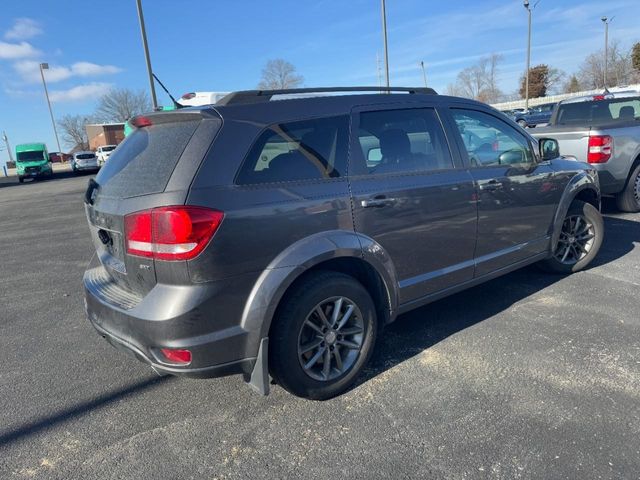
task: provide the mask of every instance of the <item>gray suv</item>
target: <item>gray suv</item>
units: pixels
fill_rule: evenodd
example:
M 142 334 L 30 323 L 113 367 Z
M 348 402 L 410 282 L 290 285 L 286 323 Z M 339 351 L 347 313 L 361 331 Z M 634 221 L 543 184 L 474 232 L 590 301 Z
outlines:
M 383 327 L 404 312 L 533 263 L 555 272 L 570 273 L 586 267 L 597 253 L 604 235 L 597 175 L 589 165 L 559 158 L 556 140 L 536 140 L 496 110 L 475 101 L 438 95 L 431 89 L 392 88 L 382 93 L 378 87 L 235 92 L 214 105 L 148 114 L 131 120 L 135 131 L 115 150 L 85 194 L 86 213 L 97 253 L 84 276 L 87 316 L 98 332 L 114 346 L 131 353 L 162 374 L 208 377 L 240 374 L 261 393 L 267 394 L 271 378 L 293 394 L 318 400 L 333 397 L 349 388 L 371 355 L 377 339 L 384 339 Z

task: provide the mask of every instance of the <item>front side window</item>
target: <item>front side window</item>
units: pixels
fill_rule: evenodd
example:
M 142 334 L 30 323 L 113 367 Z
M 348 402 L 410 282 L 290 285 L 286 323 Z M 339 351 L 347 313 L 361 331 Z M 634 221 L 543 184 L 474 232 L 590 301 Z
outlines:
M 479 111 L 459 109 L 452 109 L 451 111 L 467 152 L 471 166 L 476 167 L 533 164 L 534 158 L 529 143 L 525 137 L 507 124 L 493 116 Z
M 273 125 L 267 128 L 258 139 L 249 153 L 238 175 L 237 184 L 250 184 L 336 178 L 345 174 L 349 122 L 347 116 L 337 116 Z
M 389 110 L 361 113 L 358 138 L 369 174 L 406 173 L 453 168 L 452 160 L 443 130 L 435 110 L 431 108 L 416 109 Z

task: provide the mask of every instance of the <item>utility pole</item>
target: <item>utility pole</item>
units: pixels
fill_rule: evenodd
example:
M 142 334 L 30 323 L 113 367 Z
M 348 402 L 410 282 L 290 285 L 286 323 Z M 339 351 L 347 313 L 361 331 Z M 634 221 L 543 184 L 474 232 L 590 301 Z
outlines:
M 601 19 L 605 26 L 605 34 L 604 57 L 604 64 L 603 79 L 603 83 L 604 89 L 607 89 L 607 82 L 608 60 L 608 31 L 609 23 L 616 17 L 612 17 L 609 19 L 604 15 Z
M 45 93 L 46 98 L 50 114 L 52 124 L 55 136 L 59 154 L 62 155 L 62 150 L 60 146 L 57 130 L 48 93 L 48 91 L 43 71 L 50 68 L 49 67 L 48 63 L 40 63 L 39 68 L 40 66 L 40 71 Z
M 156 95 L 154 82 L 152 74 L 152 70 L 148 47 L 147 39 L 143 13 L 142 9 L 141 0 L 136 0 L 139 21 L 146 64 L 148 75 L 153 109 L 156 110 L 158 106 Z
M 390 86 L 389 74 L 388 51 L 387 32 L 386 17 L 386 13 L 385 0 L 381 0 L 381 10 L 383 35 L 384 47 L 384 56 L 385 68 L 386 84 L 387 90 Z
M 422 70 L 424 82 L 425 88 L 427 87 L 427 80 L 425 66 L 423 61 L 421 61 L 420 64 Z

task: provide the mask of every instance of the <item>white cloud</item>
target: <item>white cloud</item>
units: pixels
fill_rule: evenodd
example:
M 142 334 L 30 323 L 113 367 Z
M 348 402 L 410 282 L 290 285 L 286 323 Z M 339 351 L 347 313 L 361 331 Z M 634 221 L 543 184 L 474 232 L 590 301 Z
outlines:
M 119 73 L 122 69 L 112 65 L 100 65 L 88 62 L 77 62 L 68 67 L 64 66 L 50 65 L 48 70 L 45 71 L 45 77 L 47 81 L 51 83 L 61 81 L 73 77 L 83 77 L 96 76 Z M 20 74 L 25 81 L 35 83 L 41 80 L 39 68 L 39 62 L 32 60 L 22 60 L 13 65 L 14 69 Z
M 41 53 L 30 44 L 28 42 L 12 43 L 8 43 L 0 41 L 0 59 L 15 59 L 33 57 L 38 55 Z
M 38 22 L 29 18 L 17 18 L 15 21 L 13 26 L 4 35 L 6 39 L 15 40 L 25 40 L 44 33 Z
M 49 95 L 51 102 L 73 102 L 97 99 L 108 92 L 113 86 L 113 84 L 101 82 L 92 82 L 92 83 L 80 85 L 64 90 L 54 90 L 50 91 Z

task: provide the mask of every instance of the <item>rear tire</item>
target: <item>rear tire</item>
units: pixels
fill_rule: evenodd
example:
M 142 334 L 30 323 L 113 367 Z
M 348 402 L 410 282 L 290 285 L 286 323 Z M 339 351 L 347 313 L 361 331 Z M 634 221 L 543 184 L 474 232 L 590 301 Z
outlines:
M 24 183 L 24 177 L 20 176 L 18 176 L 18 179 L 19 183 Z
M 518 126 L 519 125 L 523 128 L 527 127 L 527 122 L 525 120 L 521 119 L 516 122 L 517 124 L 518 122 Z
M 634 213 L 640 211 L 640 164 L 637 164 L 630 174 L 625 186 L 624 190 L 616 195 L 616 203 L 619 210 L 626 212 Z
M 367 290 L 355 279 L 345 274 L 327 271 L 315 273 L 303 279 L 287 294 L 278 310 L 270 333 L 269 348 L 269 365 L 271 374 L 278 384 L 294 395 L 317 400 L 332 398 L 351 387 L 371 356 L 377 335 L 377 322 L 375 306 Z
M 577 272 L 587 267 L 596 256 L 601 246 L 604 235 L 604 223 L 600 212 L 591 204 L 578 200 L 574 200 L 566 214 L 559 240 L 551 257 L 539 263 L 544 270 L 554 273 L 565 274 Z

